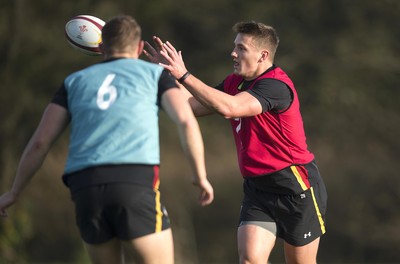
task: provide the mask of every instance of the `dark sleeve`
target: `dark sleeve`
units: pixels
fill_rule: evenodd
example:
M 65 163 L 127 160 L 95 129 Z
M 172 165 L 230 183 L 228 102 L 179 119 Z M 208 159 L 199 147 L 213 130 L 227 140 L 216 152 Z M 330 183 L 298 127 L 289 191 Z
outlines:
M 60 87 L 55 93 L 51 101 L 51 102 L 59 105 L 67 109 L 68 109 L 68 102 L 67 93 L 64 84 L 60 86 Z
M 216 89 L 223 92 L 224 90 L 224 84 L 222 81 L 221 83 L 213 87 Z
M 161 101 L 162 94 L 169 89 L 173 88 L 177 88 L 177 86 L 175 78 L 165 69 L 164 69 L 160 77 L 158 84 L 158 95 L 157 104 L 159 105 Z
M 276 112 L 281 112 L 285 110 L 289 107 L 291 103 L 293 98 L 292 93 L 289 87 L 284 83 L 278 80 L 274 79 L 263 79 L 258 81 L 251 90 L 248 90 L 248 92 L 258 99 L 262 106 L 263 112 L 271 111 L 272 110 Z

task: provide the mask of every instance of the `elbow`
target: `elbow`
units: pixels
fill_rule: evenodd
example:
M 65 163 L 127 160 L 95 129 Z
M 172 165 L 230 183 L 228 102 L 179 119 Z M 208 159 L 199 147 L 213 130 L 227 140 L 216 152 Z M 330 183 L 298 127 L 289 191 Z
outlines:
M 228 120 L 231 119 L 236 118 L 238 117 L 236 112 L 235 109 L 237 109 L 236 107 L 232 106 L 226 106 L 228 107 L 218 108 L 216 110 L 223 118 Z
M 31 153 L 39 154 L 40 155 L 46 153 L 47 153 L 50 148 L 51 145 L 49 141 L 44 138 L 34 138 L 31 142 L 29 148 Z
M 235 118 L 237 118 L 229 112 L 219 112 L 219 113 L 224 119 L 229 120 Z
M 197 120 L 193 115 L 193 117 L 182 119 L 180 122 L 180 126 L 185 129 L 193 129 L 193 128 L 198 126 Z
M 225 120 L 229 120 L 233 118 L 235 118 L 230 115 L 220 114 Z
M 180 116 L 179 115 L 177 124 L 182 128 L 189 129 L 192 127 L 198 125 L 197 120 L 194 112 L 190 110 L 191 111 L 182 112 Z

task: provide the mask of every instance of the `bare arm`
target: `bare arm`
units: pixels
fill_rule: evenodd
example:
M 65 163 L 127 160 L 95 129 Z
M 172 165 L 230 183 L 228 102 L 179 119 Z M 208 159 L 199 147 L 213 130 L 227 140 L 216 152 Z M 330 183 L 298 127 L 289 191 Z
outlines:
M 226 118 L 232 118 L 252 116 L 262 113 L 262 107 L 259 101 L 252 95 L 246 92 L 241 92 L 234 96 L 226 94 L 207 85 L 193 75 L 189 75 L 185 80 L 183 84 L 194 97 L 203 105 L 208 109 L 212 109 L 221 115 Z M 178 79 L 182 77 L 187 71 L 180 50 L 179 52 L 167 41 L 164 45 L 164 49 L 159 51 L 169 63 L 159 63 L 165 68 L 169 70 L 174 77 Z
M 6 208 L 12 205 L 31 179 L 41 166 L 47 154 L 55 140 L 59 137 L 69 123 L 69 117 L 66 109 L 55 104 L 49 104 L 43 113 L 42 118 L 35 132 L 26 147 L 21 157 L 11 189 L 0 197 L 0 216 L 7 216 Z
M 195 116 L 200 117 L 198 116 L 203 116 L 216 113 L 213 108 L 209 108 L 200 103 L 185 87 L 177 82 L 177 84 L 180 88 L 184 97 L 188 101 L 193 112 Z
M 166 91 L 162 96 L 162 107 L 170 117 L 177 125 L 181 144 L 184 151 L 194 172 L 194 176 L 193 183 L 201 189 L 200 200 L 201 205 L 207 205 L 211 203 L 214 196 L 212 187 L 207 178 L 204 155 L 204 147 L 199 125 L 192 111 L 181 90 L 172 88 Z
M 168 64 L 168 61 L 160 54 L 161 50 L 164 50 L 166 52 L 162 41 L 159 37 L 153 36 L 152 41 L 153 39 L 153 45 L 146 41 L 145 44 L 145 48 L 143 51 L 144 53 L 150 61 L 157 64 L 162 63 Z M 182 90 L 184 96 L 189 103 L 195 116 L 202 116 L 211 114 L 215 113 L 214 109 L 207 107 L 203 105 L 182 85 L 176 82 L 177 86 Z

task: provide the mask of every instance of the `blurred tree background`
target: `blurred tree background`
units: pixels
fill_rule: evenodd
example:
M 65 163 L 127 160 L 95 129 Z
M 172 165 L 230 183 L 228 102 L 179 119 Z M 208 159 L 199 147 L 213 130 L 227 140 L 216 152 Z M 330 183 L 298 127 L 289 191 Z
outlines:
M 0 3 L 0 144 L 0 192 L 6 191 L 10 186 L 22 151 L 33 132 L 46 105 L 67 74 L 101 60 L 101 58 L 87 56 L 71 48 L 64 37 L 64 25 L 72 17 L 79 14 L 92 14 L 105 20 L 117 14 L 128 14 L 134 16 L 142 26 L 144 39 L 149 40 L 154 33 L 169 40 L 182 50 L 187 66 L 191 72 L 210 85 L 218 84 L 233 69 L 230 54 L 233 47 L 234 34 L 230 27 L 237 21 L 257 20 L 276 27 L 281 39 L 276 61 L 292 77 L 299 93 L 309 146 L 315 155 L 329 192 L 327 223 L 327 233 L 320 241 L 319 263 L 399 263 L 400 227 L 400 179 L 396 164 L 400 156 L 400 104 L 396 101 L 400 100 L 400 0 L 363 1 L 327 0 L 272 1 L 268 0 L 209 0 L 97 1 L 5 0 Z M 237 263 L 236 242 L 236 228 L 242 195 L 241 178 L 238 168 L 232 135 L 227 121 L 217 115 L 199 118 L 205 142 L 208 172 L 215 189 L 215 203 L 205 208 L 198 207 L 196 189 L 191 186 L 189 167 L 180 160 L 184 159 L 174 125 L 160 112 L 162 150 L 161 187 L 163 198 L 172 220 L 175 243 L 176 259 L 177 264 L 224 264 Z M 75 223 L 72 204 L 68 191 L 60 180 L 65 162 L 68 138 L 67 132 L 55 145 L 42 168 L 25 191 L 16 205 L 9 209 L 10 218 L 0 220 L 0 263 L 88 263 Z M 283 263 L 282 241 L 278 241 L 270 262 Z

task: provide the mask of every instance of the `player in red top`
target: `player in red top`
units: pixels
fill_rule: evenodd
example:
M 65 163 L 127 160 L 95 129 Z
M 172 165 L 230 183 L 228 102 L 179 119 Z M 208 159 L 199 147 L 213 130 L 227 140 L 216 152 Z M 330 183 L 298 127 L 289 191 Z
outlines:
M 222 83 L 214 88 L 207 85 L 187 71 L 181 54 L 168 42 L 164 43 L 157 37 L 153 38 L 156 49 L 147 43 L 146 54 L 151 61 L 160 62 L 184 87 L 195 116 L 217 113 L 230 120 L 236 144 L 240 170 L 244 179 L 244 196 L 241 209 L 238 233 L 238 249 L 241 263 L 267 263 L 277 237 L 284 239 L 285 258 L 287 263 L 316 263 L 320 236 L 325 233 L 325 217 L 327 197 L 325 186 L 314 160 L 314 156 L 307 147 L 297 92 L 292 82 L 285 72 L 274 64 L 274 57 L 279 41 L 276 31 L 270 26 L 252 21 L 238 23 L 233 27 L 237 34 L 234 42 L 235 46 L 231 54 L 234 62 L 234 73 L 226 77 Z

